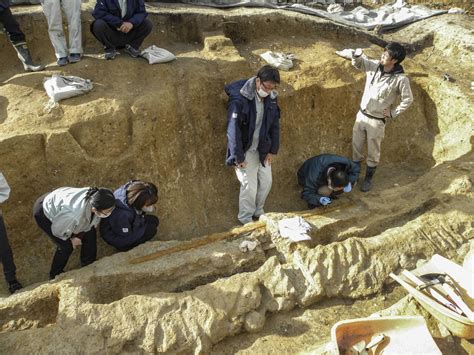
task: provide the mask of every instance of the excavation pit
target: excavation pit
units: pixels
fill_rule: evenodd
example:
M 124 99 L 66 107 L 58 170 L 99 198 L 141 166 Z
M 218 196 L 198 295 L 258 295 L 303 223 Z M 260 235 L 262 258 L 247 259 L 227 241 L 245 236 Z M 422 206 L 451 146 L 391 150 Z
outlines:
M 88 30 L 92 19 L 88 12 L 89 4 L 83 8 L 83 31 L 86 56 L 81 62 L 65 67 L 62 72 L 93 80 L 94 90 L 86 95 L 66 100 L 48 113 L 42 106 L 48 101 L 41 83 L 44 77 L 60 71 L 53 63 L 44 72 L 24 74 L 5 36 L 0 37 L 0 113 L 2 170 L 12 188 L 12 196 L 2 207 L 21 282 L 31 287 L 23 293 L 6 299 L 1 312 L 0 351 L 15 350 L 16 337 L 42 335 L 42 342 L 26 346 L 22 351 L 52 351 L 47 339 L 71 325 L 81 336 L 60 345 L 60 351 L 97 351 L 206 352 L 225 338 L 241 332 L 260 332 L 270 314 L 306 307 L 326 299 L 354 300 L 384 293 L 388 273 L 411 267 L 437 252 L 457 259 L 465 254 L 473 236 L 472 171 L 472 95 L 467 84 L 470 79 L 456 74 L 469 71 L 469 54 L 464 54 L 455 68 L 442 56 L 439 47 L 463 54 L 471 36 L 463 19 L 450 26 L 444 16 L 415 24 L 426 37 L 410 37 L 410 26 L 388 36 L 409 44 L 412 50 L 403 64 L 411 82 L 415 102 L 403 116 L 387 125 L 380 164 L 373 191 L 365 195 L 356 190 L 334 202 L 334 210 L 321 214 L 306 211 L 296 179 L 297 168 L 310 156 L 328 152 L 351 157 L 352 128 L 366 77 L 334 53 L 337 49 L 362 47 L 368 55 L 377 58 L 381 55 L 380 38 L 317 18 L 289 12 L 249 9 L 225 11 L 161 5 L 148 7 L 154 30 L 144 45 L 156 44 L 178 55 L 176 62 L 152 66 L 121 54 L 114 62 L 100 59 L 101 48 Z M 236 226 L 238 184 L 232 169 L 224 165 L 226 146 L 226 98 L 222 87 L 231 81 L 252 76 L 264 62 L 258 56 L 269 49 L 294 54 L 297 59 L 291 72 L 281 72 L 282 82 L 278 90 L 281 110 L 281 145 L 273 166 L 273 189 L 267 201 L 264 225 L 255 234 L 241 233 L 222 241 L 137 264 L 129 264 L 133 259 Z M 77 252 L 68 263 L 68 271 L 49 286 L 35 284 L 46 281 L 54 247 L 31 219 L 31 207 L 38 196 L 59 186 L 106 186 L 114 189 L 134 177 L 155 182 L 161 190 L 157 213 L 161 220 L 158 240 L 119 255 L 99 238 L 99 262 L 80 270 Z M 43 16 L 36 7 L 18 9 L 20 22 L 36 60 L 46 64 L 54 60 Z M 281 239 L 276 228 L 277 221 L 290 213 L 302 215 L 314 226 L 310 243 L 292 245 Z M 62 287 L 57 296 L 26 305 L 22 312 L 16 310 L 22 297 L 34 296 L 37 287 Z M 441 26 L 466 27 L 461 37 L 447 38 L 433 30 Z M 261 245 L 249 255 L 239 250 L 240 241 L 257 238 Z M 52 311 L 20 325 L 24 313 L 41 314 L 46 307 Z M 443 71 L 448 70 L 459 79 L 454 83 L 442 80 Z M 87 336 L 94 339 L 83 348 L 80 340 Z

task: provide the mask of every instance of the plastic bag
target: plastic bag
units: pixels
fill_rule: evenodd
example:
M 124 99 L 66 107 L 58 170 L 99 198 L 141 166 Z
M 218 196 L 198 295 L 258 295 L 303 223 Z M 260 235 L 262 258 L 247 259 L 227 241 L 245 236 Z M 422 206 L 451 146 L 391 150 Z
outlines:
M 58 102 L 64 99 L 84 94 L 92 90 L 93 86 L 92 82 L 88 79 L 84 79 L 76 76 L 66 76 L 58 74 L 55 74 L 51 77 L 45 78 L 43 85 L 50 99 L 48 103 L 45 106 L 46 111 L 50 111 L 54 107 L 56 106 Z
M 45 79 L 43 84 L 48 95 L 53 102 L 58 102 L 64 99 L 84 94 L 92 90 L 93 86 L 91 81 L 89 79 L 85 79 L 75 76 L 67 76 L 55 74 L 53 76 Z
M 293 61 L 295 58 L 293 54 L 286 54 L 278 52 L 267 51 L 259 56 L 264 59 L 267 63 L 276 68 L 279 69 L 287 71 L 291 69 L 293 66 Z
M 176 59 L 176 56 L 172 53 L 165 49 L 157 47 L 158 46 L 152 45 L 142 51 L 141 56 L 146 59 L 148 60 L 149 64 L 164 63 L 172 61 Z

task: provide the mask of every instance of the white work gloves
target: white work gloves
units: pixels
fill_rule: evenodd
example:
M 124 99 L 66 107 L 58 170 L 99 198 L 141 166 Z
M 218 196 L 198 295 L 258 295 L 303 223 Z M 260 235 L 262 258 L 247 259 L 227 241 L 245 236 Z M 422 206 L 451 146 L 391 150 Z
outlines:
M 351 192 L 352 188 L 351 182 L 350 182 L 343 188 L 343 192 L 347 193 Z

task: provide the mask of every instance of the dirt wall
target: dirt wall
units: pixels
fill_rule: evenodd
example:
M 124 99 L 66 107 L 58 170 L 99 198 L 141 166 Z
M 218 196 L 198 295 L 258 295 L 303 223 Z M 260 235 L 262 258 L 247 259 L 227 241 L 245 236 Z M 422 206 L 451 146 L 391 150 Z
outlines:
M 352 126 L 364 85 L 364 75 L 351 67 L 350 63 L 334 55 L 334 51 L 347 47 L 363 47 L 368 55 L 379 56 L 382 50 L 368 41 L 370 37 L 310 16 L 261 10 L 248 12 L 242 9 L 227 11 L 206 10 L 198 12 L 183 8 L 158 10 L 149 17 L 156 27 L 144 45 L 155 43 L 174 52 L 179 59 L 171 64 L 151 66 L 123 55 L 111 62 L 100 59 L 101 47 L 87 30 L 92 18 L 85 12 L 83 16 L 83 29 L 86 57 L 79 63 L 59 69 L 52 62 L 45 72 L 23 74 L 11 48 L 4 37 L 0 38 L 1 73 L 0 102 L 1 125 L 0 150 L 2 169 L 13 190 L 10 200 L 2 206 L 20 277 L 27 284 L 46 279 L 53 250 L 52 245 L 32 221 L 31 208 L 37 197 L 60 186 L 104 186 L 114 188 L 135 177 L 155 182 L 161 191 L 158 212 L 161 222 L 158 239 L 189 239 L 228 228 L 236 224 L 238 185 L 232 169 L 224 165 L 226 142 L 226 99 L 223 88 L 226 83 L 253 75 L 262 64 L 258 54 L 270 49 L 294 53 L 297 58 L 294 70 L 282 73 L 282 84 L 279 89 L 282 113 L 281 126 L 281 148 L 273 166 L 274 184 L 266 206 L 268 211 L 304 210 L 295 176 L 296 170 L 304 160 L 314 155 L 327 152 L 350 155 Z M 471 150 L 469 131 L 461 129 L 468 123 L 468 114 L 463 105 L 472 105 L 461 97 L 455 106 L 443 100 L 443 95 L 434 94 L 452 88 L 408 58 L 404 64 L 411 79 L 415 102 L 404 117 L 388 125 L 381 164 L 387 169 L 385 173 L 395 183 L 425 174 L 435 164 L 464 155 Z M 49 113 L 42 106 L 48 101 L 41 83 L 44 77 L 60 71 L 90 79 L 94 82 L 94 90 L 90 94 L 65 101 Z M 35 57 L 40 62 L 51 63 L 54 59 L 42 13 L 37 12 L 19 17 Z M 99 257 L 113 253 L 112 249 L 99 240 Z M 461 143 L 445 138 L 447 134 L 466 135 Z M 70 268 L 78 267 L 77 254 L 69 263 Z

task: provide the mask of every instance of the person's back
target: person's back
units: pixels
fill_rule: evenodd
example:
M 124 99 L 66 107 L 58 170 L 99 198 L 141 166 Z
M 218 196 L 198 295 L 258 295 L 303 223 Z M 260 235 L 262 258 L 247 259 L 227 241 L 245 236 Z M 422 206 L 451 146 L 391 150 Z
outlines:
M 88 265 L 96 260 L 96 228 L 101 219 L 108 217 L 115 208 L 115 198 L 111 190 L 104 188 L 87 187 L 82 188 L 62 187 L 40 196 L 36 201 L 33 207 L 33 216 L 38 226 L 50 239 L 57 246 L 50 270 L 50 279 L 55 278 L 58 274 L 62 273 L 73 250 L 81 245 L 81 266 Z
M 350 192 L 358 178 L 360 170 L 359 166 L 350 160 L 344 157 L 332 154 L 322 154 L 308 159 L 302 164 L 297 173 L 298 182 L 303 188 L 301 194 L 301 198 L 306 201 L 309 209 L 330 204 L 337 194 L 344 192 Z

